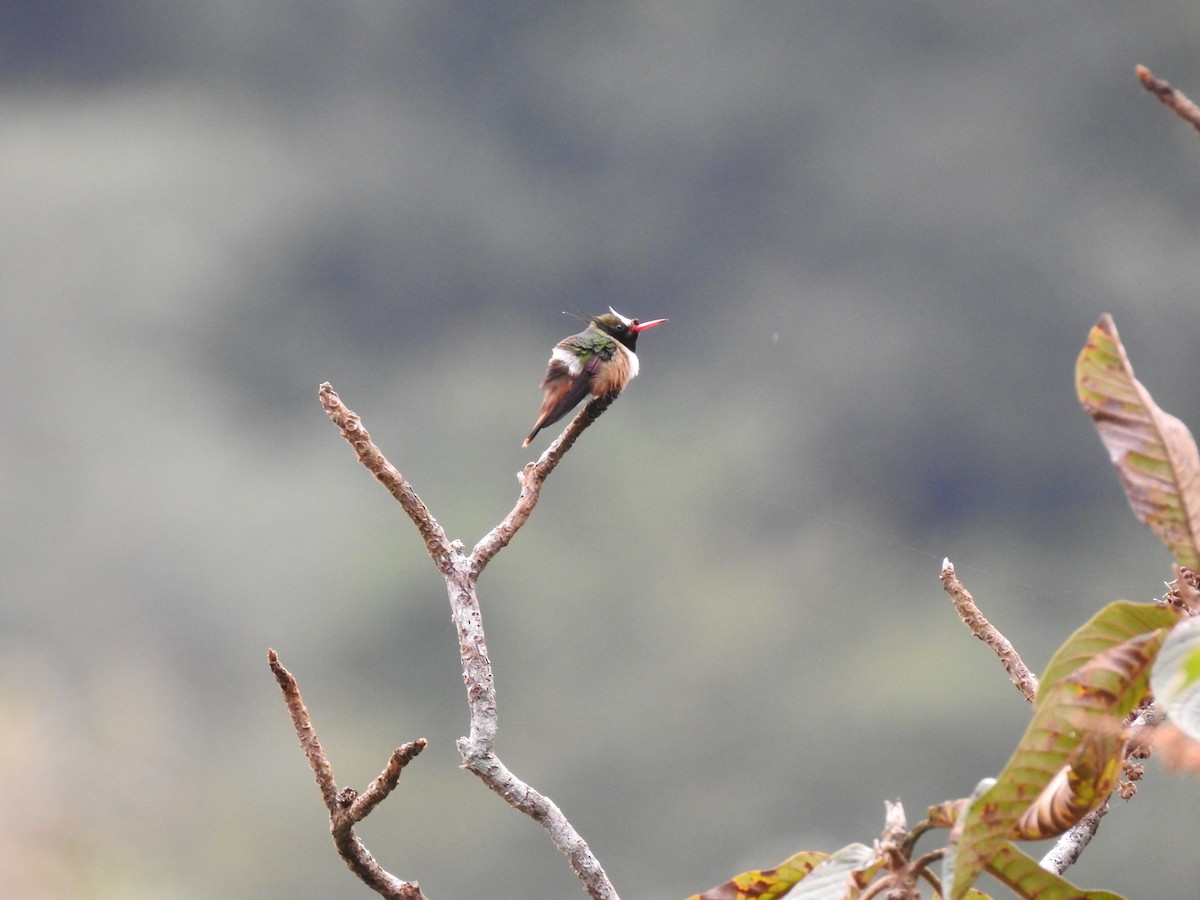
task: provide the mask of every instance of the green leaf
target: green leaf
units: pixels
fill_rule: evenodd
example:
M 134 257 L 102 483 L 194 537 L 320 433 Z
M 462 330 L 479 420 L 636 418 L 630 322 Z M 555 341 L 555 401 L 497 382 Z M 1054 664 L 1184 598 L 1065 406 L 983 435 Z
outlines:
M 1027 900 L 1124 900 L 1120 896 L 1106 891 L 1085 891 L 1074 886 L 1060 876 L 1041 868 L 1036 861 L 1009 843 L 1002 846 L 987 864 L 987 872 L 1016 892 L 1018 896 Z
M 1138 635 L 1173 626 L 1179 621 L 1178 611 L 1151 603 L 1136 603 L 1129 601 L 1115 601 L 1102 609 L 1068 638 L 1055 653 L 1043 672 L 1035 707 L 1041 703 L 1044 696 L 1052 686 L 1097 655 Z
M 1039 696 L 1031 724 L 995 784 L 967 808 L 953 851 L 950 898 L 959 899 L 997 852 L 1020 830 L 1028 832 L 1034 826 L 1022 817 L 1037 803 L 1047 814 L 1036 818 L 1040 838 L 1062 832 L 1104 799 L 1117 776 L 1116 761 L 1122 745 L 1121 733 L 1125 716 L 1148 694 L 1148 671 L 1168 631 L 1161 629 L 1133 638 L 1103 651 L 1064 677 L 1049 683 Z
M 1200 616 L 1181 621 L 1169 634 L 1159 654 L 1152 671 L 1150 684 L 1156 699 L 1164 708 L 1168 716 L 1185 734 L 1194 739 L 1200 739 Z
M 1180 420 L 1164 412 L 1154 402 L 1148 391 L 1137 381 L 1111 317 L 1106 313 L 1092 330 L 1076 364 L 1076 384 L 1079 400 L 1094 422 L 1118 472 L 1135 515 L 1163 541 L 1180 565 L 1200 569 L 1200 453 L 1189 430 Z

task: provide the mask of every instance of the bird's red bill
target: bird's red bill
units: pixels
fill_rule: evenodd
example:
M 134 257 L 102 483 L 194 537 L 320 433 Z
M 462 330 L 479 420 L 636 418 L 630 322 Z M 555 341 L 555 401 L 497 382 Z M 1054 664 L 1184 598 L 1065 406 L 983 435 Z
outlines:
M 668 321 L 668 319 L 663 318 L 639 323 L 632 326 L 631 330 L 637 333 Z

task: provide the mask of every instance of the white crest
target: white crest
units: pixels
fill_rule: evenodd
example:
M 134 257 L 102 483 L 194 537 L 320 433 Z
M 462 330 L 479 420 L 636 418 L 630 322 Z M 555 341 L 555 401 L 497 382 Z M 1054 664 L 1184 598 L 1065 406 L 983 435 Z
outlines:
M 632 324 L 633 320 L 625 316 L 618 312 L 610 306 L 609 308 L 611 313 L 616 316 L 627 326 Z

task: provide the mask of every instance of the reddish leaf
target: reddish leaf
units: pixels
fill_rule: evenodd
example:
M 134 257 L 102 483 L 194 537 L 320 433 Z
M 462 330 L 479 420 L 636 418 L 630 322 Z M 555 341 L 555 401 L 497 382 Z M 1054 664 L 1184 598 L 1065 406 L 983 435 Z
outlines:
M 1165 543 L 1181 566 L 1200 568 L 1200 453 L 1190 432 L 1180 420 L 1161 410 L 1135 376 L 1111 317 L 1106 313 L 1092 330 L 1076 365 L 1076 388 L 1081 403 L 1092 418 L 1118 472 L 1134 513 Z
M 1105 799 L 1116 771 L 1112 763 L 1121 750 L 1120 733 L 1125 715 L 1148 693 L 1148 672 L 1168 631 L 1164 627 L 1111 647 L 1040 691 L 1032 722 L 996 783 L 967 808 L 953 852 L 950 898 L 960 899 L 998 850 L 1022 831 L 1035 831 L 1038 838 L 1060 833 Z M 1042 803 L 1044 814 L 1025 820 L 1028 809 Z
M 1153 603 L 1136 603 L 1129 601 L 1116 601 L 1107 605 L 1071 635 L 1056 651 L 1043 672 L 1035 707 L 1051 687 L 1082 665 L 1102 652 L 1127 641 L 1136 636 L 1164 628 L 1171 628 L 1181 619 L 1178 610 L 1161 607 Z

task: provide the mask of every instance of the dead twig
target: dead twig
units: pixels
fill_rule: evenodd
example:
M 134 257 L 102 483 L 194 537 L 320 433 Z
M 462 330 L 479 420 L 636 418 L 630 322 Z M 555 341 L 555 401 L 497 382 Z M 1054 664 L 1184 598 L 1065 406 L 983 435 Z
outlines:
M 452 546 L 443 529 L 405 478 L 384 456 L 361 423 L 359 416 L 344 405 L 327 381 L 319 386 L 319 399 L 328 416 L 341 431 L 343 437 L 354 449 L 360 461 L 389 491 L 399 502 L 422 536 L 428 553 L 444 575 L 451 564 Z
M 1200 108 L 1184 94 L 1165 81 L 1157 78 L 1144 66 L 1138 65 L 1135 70 L 1138 79 L 1144 88 L 1155 96 L 1181 119 L 1200 132 Z
M 960 617 L 974 635 L 988 645 L 1000 660 L 1013 683 L 1029 702 L 1033 702 L 1038 690 L 1038 678 L 1025 664 L 1011 643 L 983 616 L 970 593 L 957 578 L 954 567 L 949 559 L 945 559 L 940 575 L 945 591 L 949 594 Z
M 281 663 L 275 650 L 268 650 L 268 662 L 281 689 L 297 735 L 306 755 L 330 815 L 331 831 L 335 847 L 352 872 L 369 887 L 390 900 L 427 900 L 417 882 L 405 882 L 384 870 L 354 833 L 353 826 L 364 818 L 396 787 L 402 769 L 426 747 L 426 740 L 419 739 L 394 750 L 384 770 L 361 795 L 351 788 L 337 789 L 332 768 L 317 737 L 295 679 Z
M 514 538 L 537 504 L 543 483 L 584 430 L 616 400 L 616 394 L 590 401 L 535 463 L 528 464 L 517 477 L 522 488 L 512 511 L 466 555 L 461 541 L 451 541 L 410 484 L 375 445 L 357 415 L 344 405 L 329 383 L 323 383 L 318 392 L 323 407 L 354 450 L 360 461 L 395 497 L 419 531 L 428 553 L 445 579 L 453 623 L 457 632 L 470 712 L 470 733 L 457 742 L 464 766 L 513 807 L 537 821 L 566 856 L 588 894 L 597 900 L 617 900 L 617 895 L 598 860 L 558 807 L 549 799 L 515 776 L 495 754 L 498 720 L 496 693 L 476 590 L 477 579 L 490 560 Z M 419 889 L 384 873 L 350 828 L 373 808 L 393 789 L 403 765 L 425 746 L 423 740 L 395 750 L 387 768 L 363 795 L 337 790 L 328 761 L 324 757 L 290 675 L 288 688 L 272 651 L 272 667 L 283 688 L 297 732 L 331 812 L 335 844 L 352 869 L 366 883 L 384 896 L 420 897 Z M 409 885 L 418 893 L 397 894 L 396 890 L 410 890 Z
M 475 575 L 479 574 L 496 553 L 508 544 L 528 519 L 539 498 L 542 485 L 580 435 L 614 402 L 618 395 L 614 393 L 607 396 L 591 400 L 559 436 L 542 454 L 536 462 L 530 463 L 517 475 L 521 490 L 513 510 L 494 528 L 477 543 L 472 552 Z

